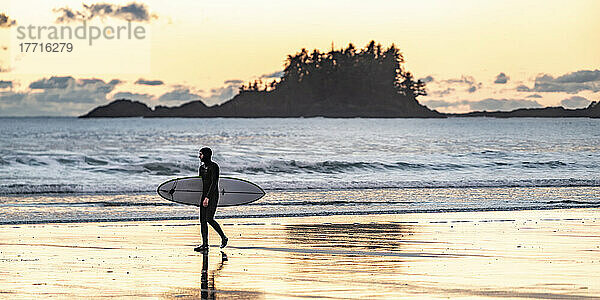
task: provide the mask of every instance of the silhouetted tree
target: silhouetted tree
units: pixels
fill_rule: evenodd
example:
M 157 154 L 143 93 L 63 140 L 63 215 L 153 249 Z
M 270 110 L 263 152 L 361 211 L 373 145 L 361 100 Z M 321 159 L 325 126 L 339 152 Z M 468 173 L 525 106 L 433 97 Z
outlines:
M 239 92 L 272 92 L 293 95 L 301 101 L 315 102 L 321 101 L 342 102 L 351 104 L 362 105 L 370 98 L 376 97 L 398 101 L 415 101 L 417 96 L 426 95 L 425 83 L 419 80 L 415 81 L 413 75 L 402 68 L 404 61 L 403 55 L 394 44 L 385 49 L 374 41 L 370 41 L 363 49 L 356 49 L 354 45 L 350 43 L 347 47 L 337 50 L 332 47 L 331 51 L 323 53 L 316 49 L 309 53 L 305 48 L 293 55 L 288 55 L 286 60 L 282 78 L 267 85 L 260 80 L 256 80 L 241 87 Z
M 421 95 L 427 95 L 425 89 L 425 83 L 420 80 L 414 81 L 413 76 L 410 72 L 406 72 L 403 76 L 404 80 L 399 84 L 400 92 L 402 95 L 414 98 Z

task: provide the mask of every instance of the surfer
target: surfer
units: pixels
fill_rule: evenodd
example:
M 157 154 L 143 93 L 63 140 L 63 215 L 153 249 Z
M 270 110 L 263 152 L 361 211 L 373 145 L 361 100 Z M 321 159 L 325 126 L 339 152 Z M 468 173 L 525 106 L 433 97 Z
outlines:
M 215 214 L 219 198 L 218 186 L 219 176 L 219 166 L 211 160 L 212 154 L 212 149 L 205 147 L 199 150 L 199 157 L 202 163 L 199 169 L 199 174 L 202 178 L 203 184 L 203 190 L 201 198 L 200 213 L 201 233 L 203 242 L 201 246 L 195 248 L 194 251 L 206 251 L 209 249 L 208 238 L 208 225 L 209 223 L 221 237 L 221 243 L 220 247 L 223 248 L 227 245 L 228 240 L 220 226 L 214 219 Z

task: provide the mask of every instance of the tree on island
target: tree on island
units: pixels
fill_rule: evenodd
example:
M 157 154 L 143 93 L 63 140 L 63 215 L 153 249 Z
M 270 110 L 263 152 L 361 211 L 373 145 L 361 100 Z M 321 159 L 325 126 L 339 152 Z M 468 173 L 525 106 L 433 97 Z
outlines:
M 416 101 L 416 97 L 426 94 L 424 81 L 419 80 L 415 81 L 413 75 L 402 67 L 404 60 L 403 55 L 394 44 L 386 49 L 372 41 L 364 49 L 358 49 L 351 43 L 345 48 L 324 53 L 316 49 L 310 53 L 304 48 L 299 52 L 287 57 L 282 78 L 266 83 L 259 79 L 241 86 L 239 94 L 249 93 L 272 92 L 279 94 L 292 94 L 310 101 L 324 101 L 357 105 L 367 105 L 367 99 L 399 101 Z

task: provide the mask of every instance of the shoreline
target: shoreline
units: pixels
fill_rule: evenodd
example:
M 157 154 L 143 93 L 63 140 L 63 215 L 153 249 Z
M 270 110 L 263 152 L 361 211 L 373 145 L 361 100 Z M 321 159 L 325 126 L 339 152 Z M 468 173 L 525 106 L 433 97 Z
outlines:
M 1 246 L 0 257 L 0 294 L 13 298 L 52 297 L 146 297 L 171 299 L 194 298 L 206 295 L 222 298 L 353 298 L 473 298 L 488 297 L 568 299 L 573 298 L 600 299 L 600 263 L 597 239 L 600 235 L 600 217 L 596 209 L 575 208 L 550 210 L 390 214 L 342 216 L 239 219 L 221 219 L 220 223 L 230 238 L 230 246 L 220 253 L 216 234 L 210 229 L 211 249 L 207 256 L 192 251 L 200 239 L 198 222 L 176 221 L 119 222 L 21 225 L 0 225 Z
M 492 208 L 474 209 L 463 209 L 457 208 L 441 209 L 401 210 L 379 211 L 351 212 L 346 212 L 298 213 L 282 214 L 260 215 L 248 215 L 244 216 L 236 215 L 215 215 L 215 219 L 220 220 L 243 219 L 267 219 L 290 218 L 319 217 L 350 216 L 394 215 L 421 214 L 469 213 L 488 212 L 510 212 L 533 211 L 563 210 L 578 209 L 589 209 L 600 208 L 600 204 L 591 204 L 574 207 L 545 207 L 541 206 L 535 207 Z M 178 221 L 198 220 L 198 216 L 190 217 L 182 216 L 184 217 L 170 217 L 166 218 L 158 217 L 154 218 L 150 217 L 115 219 L 102 219 L 64 220 L 15 221 L 4 222 L 0 221 L 0 226 L 13 225 L 75 224 L 84 223 L 108 223 L 139 222 Z

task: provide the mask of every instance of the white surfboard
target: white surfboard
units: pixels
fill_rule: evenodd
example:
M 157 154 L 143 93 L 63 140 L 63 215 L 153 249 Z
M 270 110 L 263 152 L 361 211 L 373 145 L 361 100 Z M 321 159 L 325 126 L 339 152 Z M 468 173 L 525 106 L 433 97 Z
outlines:
M 251 182 L 245 180 L 227 177 L 219 177 L 219 198 L 218 207 L 241 205 L 253 202 L 263 197 L 265 194 L 264 190 L 257 185 Z M 159 185 L 157 192 L 164 199 L 175 202 L 188 205 L 200 206 L 200 199 L 202 195 L 203 184 L 200 176 L 178 178 L 167 181 Z

